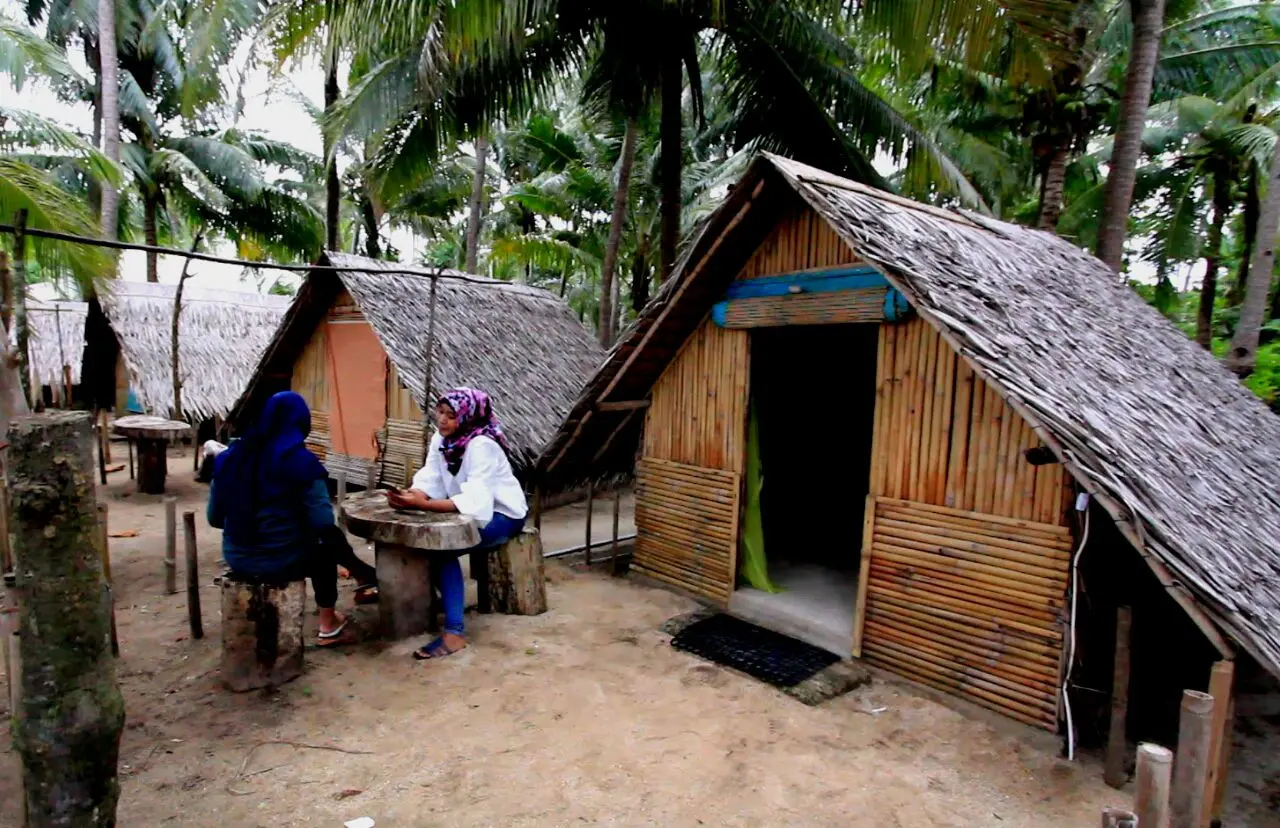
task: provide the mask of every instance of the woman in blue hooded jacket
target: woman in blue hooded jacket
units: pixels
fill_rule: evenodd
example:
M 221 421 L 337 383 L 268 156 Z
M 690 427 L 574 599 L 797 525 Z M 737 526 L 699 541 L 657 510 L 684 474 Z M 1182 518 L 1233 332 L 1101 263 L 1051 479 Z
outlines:
M 310 411 L 304 399 L 293 391 L 272 395 L 252 429 L 216 458 L 207 511 L 208 523 L 223 530 L 223 557 L 233 575 L 255 580 L 311 580 L 319 613 L 319 645 L 328 647 L 355 640 L 347 619 L 336 611 L 338 566 L 346 568 L 357 581 L 357 603 L 376 601 L 375 568 L 359 559 L 334 521 L 323 464 L 304 444 L 311 427 Z

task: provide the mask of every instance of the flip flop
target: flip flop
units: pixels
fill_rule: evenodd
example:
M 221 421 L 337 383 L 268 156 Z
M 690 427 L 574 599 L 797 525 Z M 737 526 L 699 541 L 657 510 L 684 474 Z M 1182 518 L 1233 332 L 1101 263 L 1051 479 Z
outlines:
M 354 593 L 354 603 L 357 605 L 364 605 L 377 604 L 379 601 L 379 593 L 377 584 L 367 584 L 356 587 Z
M 463 648 L 451 649 L 445 644 L 443 637 L 438 637 L 420 648 L 414 651 L 413 656 L 415 660 L 429 660 L 442 658 L 459 652 Z
M 357 639 L 355 632 L 351 627 L 351 622 L 349 618 L 344 618 L 341 624 L 335 629 L 329 632 L 319 632 L 317 638 L 317 646 L 321 648 L 331 648 L 356 643 Z

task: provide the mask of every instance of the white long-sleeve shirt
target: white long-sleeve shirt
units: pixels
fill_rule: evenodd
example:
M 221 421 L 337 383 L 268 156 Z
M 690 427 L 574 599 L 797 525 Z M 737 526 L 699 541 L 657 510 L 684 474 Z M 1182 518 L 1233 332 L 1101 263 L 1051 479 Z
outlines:
M 523 490 L 515 477 L 506 454 L 497 442 L 487 436 L 477 435 L 467 444 L 457 476 L 450 474 L 440 448 L 443 438 L 437 433 L 431 437 L 426 465 L 414 475 L 412 487 L 434 499 L 450 499 L 460 513 L 472 518 L 482 527 L 490 522 L 495 512 L 514 519 L 527 517 L 528 507 Z

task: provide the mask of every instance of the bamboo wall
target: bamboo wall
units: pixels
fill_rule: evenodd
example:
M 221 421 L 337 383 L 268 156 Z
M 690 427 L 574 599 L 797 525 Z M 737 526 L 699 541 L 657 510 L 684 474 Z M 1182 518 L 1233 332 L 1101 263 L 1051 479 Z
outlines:
M 839 237 L 827 222 L 804 205 L 778 224 L 760 245 L 737 278 L 746 279 L 770 276 L 821 268 L 858 264 L 860 261 L 844 240 Z

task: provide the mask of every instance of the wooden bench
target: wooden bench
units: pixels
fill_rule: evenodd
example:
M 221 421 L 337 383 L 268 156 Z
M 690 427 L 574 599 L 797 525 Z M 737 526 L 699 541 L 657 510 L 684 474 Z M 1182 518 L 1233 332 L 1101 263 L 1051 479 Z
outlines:
M 233 692 L 242 692 L 281 685 L 298 677 L 303 672 L 304 630 L 306 590 L 305 581 L 276 582 L 246 578 L 226 572 L 221 578 L 222 681 Z

